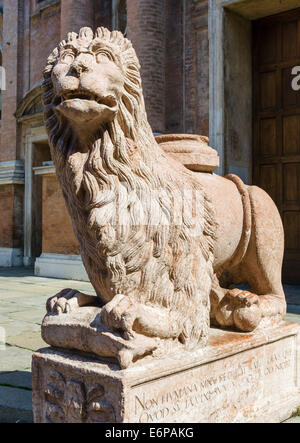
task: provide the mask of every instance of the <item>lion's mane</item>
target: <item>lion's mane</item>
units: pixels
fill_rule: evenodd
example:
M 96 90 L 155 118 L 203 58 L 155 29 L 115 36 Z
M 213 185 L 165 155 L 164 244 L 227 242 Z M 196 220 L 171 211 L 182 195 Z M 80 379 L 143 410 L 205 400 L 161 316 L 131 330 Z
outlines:
M 197 343 L 206 339 L 209 325 L 209 294 L 211 286 L 215 224 L 212 208 L 194 174 L 166 156 L 158 146 L 148 123 L 142 91 L 139 62 L 131 43 L 120 32 L 99 28 L 94 35 L 90 28 L 82 28 L 78 34 L 70 33 L 50 55 L 44 72 L 43 95 L 45 119 L 52 155 L 65 200 L 73 222 L 74 229 L 80 244 L 82 258 L 92 284 L 98 296 L 106 303 L 117 293 L 133 294 L 137 301 L 155 306 L 163 306 L 176 314 L 188 343 Z M 55 113 L 55 106 L 61 101 L 55 94 L 51 77 L 52 70 L 58 59 L 60 51 L 67 46 L 75 43 L 78 38 L 81 44 L 89 47 L 99 39 L 112 48 L 118 64 L 124 75 L 124 93 L 119 105 L 119 111 L 114 121 L 100 129 L 88 152 L 82 150 L 67 120 Z M 202 195 L 201 208 L 196 228 L 202 232 L 195 238 L 195 226 L 181 208 L 178 212 L 176 222 L 172 210 L 176 204 L 176 196 L 182 196 L 185 189 L 192 190 L 193 195 Z M 117 220 L 114 211 L 117 203 L 119 210 Z M 144 201 L 144 211 L 140 211 L 140 201 Z

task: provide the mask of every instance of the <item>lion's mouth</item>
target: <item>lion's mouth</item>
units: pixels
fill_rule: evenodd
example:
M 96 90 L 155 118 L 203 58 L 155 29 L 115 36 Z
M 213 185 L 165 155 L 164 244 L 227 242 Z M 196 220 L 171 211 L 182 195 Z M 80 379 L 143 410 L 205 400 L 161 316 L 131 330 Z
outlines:
M 61 95 L 63 101 L 79 99 L 80 100 L 94 101 L 100 105 L 104 105 L 110 108 L 114 108 L 117 104 L 117 101 L 114 96 L 109 96 L 101 97 L 95 94 L 91 93 L 87 91 L 79 90 L 75 90 L 77 91 L 72 91 L 64 93 Z

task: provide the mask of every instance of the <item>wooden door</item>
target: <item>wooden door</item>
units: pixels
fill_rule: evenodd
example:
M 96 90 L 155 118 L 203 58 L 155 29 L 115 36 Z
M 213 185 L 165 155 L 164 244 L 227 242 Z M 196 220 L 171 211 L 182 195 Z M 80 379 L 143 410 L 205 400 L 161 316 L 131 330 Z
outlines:
M 276 203 L 282 217 L 285 231 L 285 253 L 283 271 L 283 282 L 300 285 L 300 91 L 293 90 L 292 85 L 293 76 L 292 71 L 293 67 L 300 66 L 300 8 L 289 12 L 269 17 L 253 22 L 253 48 L 254 60 L 253 67 L 254 71 L 253 80 L 254 102 L 254 145 L 253 149 L 254 183 L 266 190 Z

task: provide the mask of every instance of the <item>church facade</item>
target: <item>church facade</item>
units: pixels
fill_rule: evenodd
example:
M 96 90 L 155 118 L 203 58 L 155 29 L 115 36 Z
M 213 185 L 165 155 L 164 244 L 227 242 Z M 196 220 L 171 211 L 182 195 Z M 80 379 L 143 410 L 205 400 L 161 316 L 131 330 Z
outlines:
M 218 172 L 222 174 L 237 173 L 247 184 L 256 184 L 264 188 L 276 202 L 284 223 L 286 239 L 284 278 L 288 283 L 300 283 L 299 267 L 300 263 L 300 92 L 292 87 L 294 67 L 300 66 L 300 11 L 296 0 L 154 0 L 2 0 L 1 5 L 0 24 L 1 64 L 5 70 L 5 85 L 1 92 L 0 199 L 0 266 L 34 266 L 37 275 L 67 278 L 87 279 L 80 257 L 80 253 L 56 178 L 44 125 L 41 100 L 42 71 L 47 57 L 60 40 L 64 39 L 69 31 L 77 31 L 84 26 L 96 27 L 101 26 L 121 30 L 132 41 L 141 63 L 144 94 L 149 121 L 154 133 L 191 133 L 209 136 L 211 146 L 218 150 L 221 162 Z

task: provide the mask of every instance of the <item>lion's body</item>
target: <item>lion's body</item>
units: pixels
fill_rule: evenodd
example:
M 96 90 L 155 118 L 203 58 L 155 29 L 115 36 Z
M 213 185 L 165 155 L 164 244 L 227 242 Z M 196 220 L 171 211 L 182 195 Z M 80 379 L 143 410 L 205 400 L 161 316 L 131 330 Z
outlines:
M 133 176 L 126 182 L 121 181 L 117 163 L 115 174 L 109 174 L 113 178 L 111 186 L 105 189 L 103 202 L 99 203 L 100 197 L 94 188 L 94 196 L 98 203 L 94 205 L 89 202 L 89 210 L 84 210 L 80 201 L 72 194 L 68 184 L 72 169 L 72 155 L 59 177 L 67 204 L 80 245 L 83 262 L 95 291 L 104 303 L 111 301 L 116 294 L 132 295 L 139 303 L 168 308 L 178 315 L 178 321 L 188 330 L 187 335 L 192 336 L 198 341 L 203 336 L 206 340 L 209 324 L 209 298 L 213 269 L 213 254 L 214 236 L 212 208 L 207 199 L 203 199 L 202 205 L 207 205 L 198 221 L 199 225 L 195 227 L 187 208 L 186 221 L 181 209 L 177 215 L 177 223 L 168 218 L 174 209 L 174 197 L 181 199 L 184 205 L 184 188 L 188 199 L 197 197 L 198 190 L 203 197 L 201 185 L 180 165 L 176 165 L 174 170 L 170 169 L 170 160 L 161 152 L 154 165 L 156 170 L 147 170 L 147 181 Z M 87 159 L 76 173 L 89 178 L 91 159 Z M 115 214 L 115 205 L 119 205 L 119 214 Z M 160 148 L 154 143 L 153 148 L 159 152 Z M 193 235 L 196 228 L 201 235 Z M 86 187 L 86 182 L 82 180 L 82 188 Z M 107 173 L 103 167 L 102 174 Z M 119 222 L 114 217 L 120 217 Z M 79 187 L 77 194 L 82 191 Z M 133 187 L 130 180 L 134 180 Z
M 44 94 L 45 114 L 51 149 L 58 177 L 81 249 L 82 258 L 91 282 L 97 294 L 105 304 L 109 303 L 119 294 L 131 297 L 140 305 L 168 312 L 177 326 L 169 336 L 192 344 L 206 341 L 208 335 L 211 291 L 217 276 L 232 275 L 234 281 L 237 265 L 233 269 L 225 268 L 238 249 L 244 234 L 244 208 L 240 192 L 232 181 L 210 174 L 197 174 L 189 171 L 166 155 L 157 144 L 147 121 L 142 92 L 138 61 L 130 43 L 119 34 L 99 28 L 95 38 L 88 29 L 80 30 L 80 35 L 71 34 L 50 57 L 45 71 Z M 95 102 L 87 103 L 87 111 L 81 116 L 81 108 L 86 99 L 74 98 L 74 93 L 82 90 L 97 97 L 105 98 L 105 112 Z M 92 59 L 95 46 L 101 46 L 112 52 L 111 59 L 118 68 L 118 73 L 112 63 L 96 64 Z M 59 61 L 67 47 L 78 55 L 72 55 L 75 61 L 66 68 L 66 61 Z M 249 251 L 260 234 L 258 226 L 264 220 L 261 216 L 249 243 Z M 247 252 L 239 264 L 241 271 L 247 260 L 255 268 Z M 282 251 L 279 246 L 276 258 L 279 270 Z M 255 188 L 250 194 L 255 206 L 257 200 Z M 65 90 L 69 96 L 72 90 L 72 100 L 63 101 Z M 85 56 L 90 62 L 79 59 L 82 52 Z M 70 77 L 70 72 L 78 69 L 78 73 Z M 121 87 L 120 72 L 123 77 L 123 86 Z M 97 109 L 102 118 L 97 120 Z

